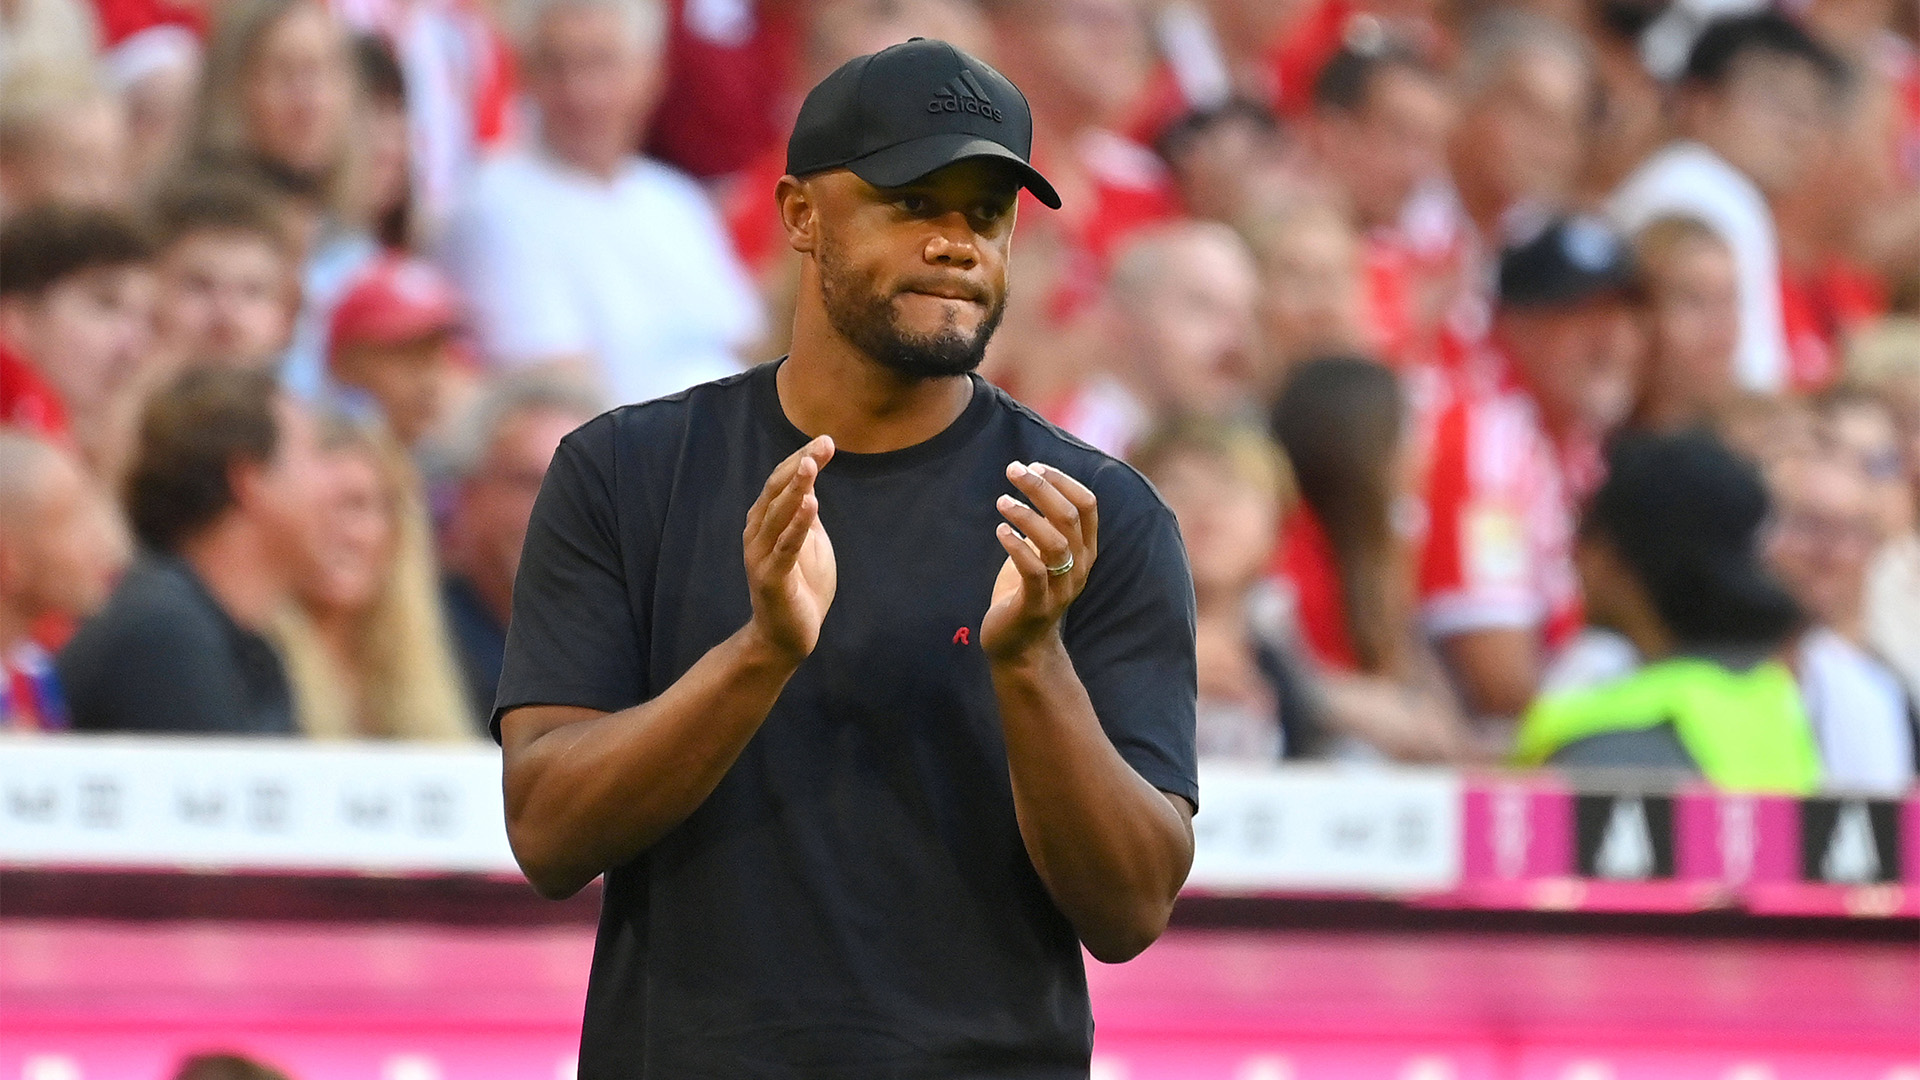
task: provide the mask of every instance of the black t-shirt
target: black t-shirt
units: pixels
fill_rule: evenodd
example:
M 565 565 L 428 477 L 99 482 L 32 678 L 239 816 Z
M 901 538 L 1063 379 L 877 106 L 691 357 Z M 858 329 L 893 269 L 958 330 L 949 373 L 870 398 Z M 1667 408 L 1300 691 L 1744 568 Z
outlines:
M 1064 642 L 1117 751 L 1153 786 L 1196 801 L 1194 611 L 1190 575 L 1173 516 L 1138 473 L 1065 435 L 977 377 L 971 403 L 948 429 L 921 444 L 886 454 L 838 453 L 817 479 L 820 514 L 837 558 L 838 588 L 817 644 L 717 790 L 682 824 L 633 861 L 608 872 L 579 1060 L 583 1080 L 704 1077 L 1085 1077 L 1093 1033 L 1079 942 L 1036 875 L 1017 830 L 998 709 L 977 634 L 1005 554 L 994 535 L 1008 462 L 1044 461 L 1082 480 L 1099 498 L 1099 553 L 1085 590 L 1064 619 Z M 496 714 L 531 703 L 622 710 L 656 696 L 751 617 L 741 544 L 745 517 L 771 470 L 808 440 L 782 413 L 772 364 L 659 401 L 619 409 L 585 425 L 562 442 L 536 504 L 519 575 Z
M 264 638 L 236 624 L 185 560 L 171 555 L 144 554 L 121 580 L 105 608 L 83 626 L 58 657 L 57 669 L 75 730 L 286 735 L 296 733 L 291 693 L 279 656 Z

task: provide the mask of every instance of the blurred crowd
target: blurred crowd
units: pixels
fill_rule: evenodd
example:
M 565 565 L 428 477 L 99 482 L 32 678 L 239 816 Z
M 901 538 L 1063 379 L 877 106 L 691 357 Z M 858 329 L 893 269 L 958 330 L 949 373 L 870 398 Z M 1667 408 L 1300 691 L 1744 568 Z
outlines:
M 844 60 L 917 35 L 949 39 L 1004 71 L 1031 100 L 1037 164 L 1063 196 L 1057 213 L 1022 198 L 1013 299 L 981 372 L 1073 434 L 1140 467 L 1180 517 L 1197 588 L 1201 751 L 1208 757 L 1675 767 L 1736 787 L 1899 791 L 1915 779 L 1920 627 L 1920 3 L 1903 0 L 1199 0 L 0 0 L 0 728 L 436 739 L 484 738 L 520 545 L 549 458 L 563 434 L 609 405 L 662 395 L 781 354 L 798 273 L 771 199 L 799 97 Z

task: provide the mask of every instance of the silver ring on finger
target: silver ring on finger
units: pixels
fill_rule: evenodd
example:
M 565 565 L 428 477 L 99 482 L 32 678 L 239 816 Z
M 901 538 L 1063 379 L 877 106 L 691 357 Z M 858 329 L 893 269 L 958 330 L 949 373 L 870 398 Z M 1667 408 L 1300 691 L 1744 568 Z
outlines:
M 1066 575 L 1075 567 L 1073 553 L 1068 552 L 1063 562 L 1057 566 L 1045 566 L 1046 571 L 1050 576 L 1055 577 Z

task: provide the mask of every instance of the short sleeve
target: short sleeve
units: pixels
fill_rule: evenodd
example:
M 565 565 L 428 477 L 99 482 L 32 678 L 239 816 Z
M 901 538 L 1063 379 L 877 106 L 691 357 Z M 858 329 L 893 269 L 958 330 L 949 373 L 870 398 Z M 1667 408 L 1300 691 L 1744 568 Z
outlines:
M 1064 635 L 1069 654 L 1105 731 L 1122 757 L 1147 781 L 1163 791 L 1182 796 L 1197 807 L 1195 601 L 1188 560 L 1173 515 L 1133 471 L 1115 463 L 1102 469 L 1108 483 L 1089 483 L 1100 499 L 1100 548 L 1086 588 L 1067 614 Z
M 1530 629 L 1539 626 L 1544 614 L 1531 535 L 1528 464 L 1551 450 L 1532 436 L 1524 418 L 1489 403 L 1456 402 L 1439 416 L 1432 441 L 1426 498 L 1427 538 L 1421 557 L 1420 582 L 1423 620 L 1428 633 L 1441 637 L 1497 629 Z
M 571 705 L 613 712 L 644 701 L 647 638 L 632 599 L 645 593 L 645 582 L 631 581 L 622 549 L 622 527 L 643 527 L 643 522 L 621 522 L 613 488 L 611 435 L 605 418 L 567 437 L 557 451 L 534 506 L 516 580 L 501 679 L 489 727 L 494 739 L 500 739 L 500 720 L 506 711 L 526 705 Z M 644 508 L 633 508 L 633 517 L 644 516 Z

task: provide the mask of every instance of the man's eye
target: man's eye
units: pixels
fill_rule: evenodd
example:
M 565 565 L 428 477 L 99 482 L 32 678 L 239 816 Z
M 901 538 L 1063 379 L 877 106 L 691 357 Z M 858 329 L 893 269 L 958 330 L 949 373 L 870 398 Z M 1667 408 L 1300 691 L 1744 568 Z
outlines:
M 988 222 L 997 221 L 1006 215 L 1008 207 L 998 202 L 981 204 L 976 210 L 976 217 L 980 220 Z
M 919 215 L 929 212 L 932 208 L 931 199 L 923 195 L 909 194 L 901 197 L 898 202 L 902 209 L 911 214 Z

